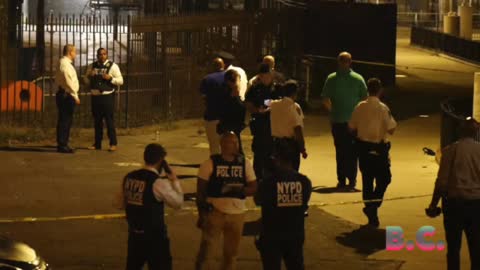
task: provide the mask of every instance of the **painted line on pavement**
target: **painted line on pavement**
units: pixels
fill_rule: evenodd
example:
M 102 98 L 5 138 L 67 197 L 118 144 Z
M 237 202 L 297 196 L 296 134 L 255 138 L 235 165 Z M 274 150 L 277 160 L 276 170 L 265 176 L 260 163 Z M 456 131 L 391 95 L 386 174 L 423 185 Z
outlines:
M 46 222 L 61 221 L 84 220 L 97 220 L 116 219 L 125 218 L 125 214 L 115 213 L 117 214 L 109 214 L 87 215 L 75 216 L 53 217 L 27 217 L 4 219 L 0 219 L 0 224 L 17 223 L 27 223 Z M 367 201 L 360 200 L 348 201 L 342 202 L 344 201 L 329 203 L 314 202 L 308 206 L 312 207 L 316 207 L 318 208 L 331 206 L 348 205 L 362 204 L 366 202 L 378 202 L 383 200 L 377 199 L 378 200 L 365 200 Z M 383 202 L 392 201 L 430 197 L 433 195 L 431 194 L 425 194 L 423 195 L 404 196 L 384 199 Z M 185 207 L 179 212 L 197 213 L 196 207 Z M 247 211 L 260 211 L 261 207 L 256 207 L 247 209 Z M 164 214 L 167 216 L 169 214 Z

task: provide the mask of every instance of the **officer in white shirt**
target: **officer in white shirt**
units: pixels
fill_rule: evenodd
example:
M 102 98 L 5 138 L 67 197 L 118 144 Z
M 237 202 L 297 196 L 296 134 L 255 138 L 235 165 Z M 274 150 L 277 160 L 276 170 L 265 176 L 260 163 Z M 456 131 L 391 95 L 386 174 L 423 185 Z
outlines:
M 297 150 L 295 155 L 291 157 L 292 166 L 298 172 L 300 165 L 300 153 L 305 158 L 308 156 L 305 148 L 305 142 L 303 132 L 304 123 L 303 122 L 303 113 L 300 106 L 295 101 L 298 89 L 297 81 L 289 80 L 284 84 L 282 91 L 286 96 L 281 99 L 271 101 L 270 106 L 271 134 L 274 140 L 274 149 L 281 140 L 285 141 L 292 145 L 293 148 Z
M 362 209 L 368 219 L 368 225 L 375 227 L 379 227 L 378 209 L 381 205 L 384 194 L 391 181 L 391 177 L 389 151 L 391 146 L 387 138 L 388 134 L 393 134 L 397 124 L 392 116 L 388 106 L 381 102 L 379 97 L 382 95 L 382 85 L 380 79 L 373 78 L 367 81 L 369 96 L 366 101 L 360 102 L 356 107 L 348 124 L 351 131 L 356 133 L 356 147 L 358 151 L 359 159 L 359 166 L 362 174 L 363 194 L 363 200 L 379 200 L 374 202 L 365 202 L 365 208 Z
M 117 139 L 114 121 L 114 105 L 115 97 L 114 92 L 117 87 L 123 85 L 124 80 L 118 65 L 108 59 L 108 51 L 102 47 L 97 50 L 97 61 L 88 66 L 85 77 L 84 75 L 85 84 L 89 86 L 92 98 L 92 112 L 94 119 L 95 135 L 94 144 L 87 149 L 93 150 L 100 150 L 103 136 L 103 121 L 105 121 L 107 128 L 107 134 L 110 140 L 109 151 L 115 151 L 117 148 Z
M 59 65 L 56 72 L 55 81 L 59 88 L 58 92 L 56 94 L 56 102 L 58 110 L 57 135 L 57 151 L 61 153 L 73 153 L 75 150 L 68 146 L 70 131 L 72 125 L 75 106 L 80 104 L 80 100 L 78 95 L 79 87 L 79 83 L 76 71 L 73 62 L 76 57 L 76 50 L 75 46 L 71 44 L 66 44 L 63 49 L 63 56 L 60 60 Z

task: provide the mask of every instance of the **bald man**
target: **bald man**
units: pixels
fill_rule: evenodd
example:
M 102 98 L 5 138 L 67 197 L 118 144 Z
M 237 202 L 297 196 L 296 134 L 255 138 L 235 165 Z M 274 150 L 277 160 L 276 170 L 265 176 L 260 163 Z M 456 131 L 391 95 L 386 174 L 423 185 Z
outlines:
M 271 55 L 265 55 L 262 61 L 262 64 L 267 64 L 270 68 L 272 72 L 273 80 L 274 84 L 276 84 L 280 85 L 284 83 L 285 83 L 286 79 L 284 75 L 280 72 L 276 70 L 275 69 L 276 64 L 275 62 L 275 58 Z M 259 82 L 260 82 L 258 74 L 249 80 L 247 92 L 250 88 L 250 87 Z
M 228 94 L 224 86 L 225 65 L 223 60 L 220 58 L 215 58 L 212 62 L 214 72 L 207 75 L 202 81 L 200 86 L 200 90 L 205 102 L 205 111 L 204 116 L 207 139 L 209 144 L 210 151 L 210 155 L 219 154 L 220 152 L 220 138 L 217 132 L 217 126 L 222 115 L 221 105 L 225 103 L 228 98 Z
M 338 188 L 346 188 L 346 180 L 349 180 L 348 188 L 354 190 L 356 185 L 357 167 L 357 156 L 354 150 L 354 137 L 349 130 L 348 123 L 357 104 L 361 101 L 367 98 L 367 86 L 362 76 L 351 69 L 352 57 L 350 53 L 346 52 L 341 52 L 337 58 L 338 66 L 337 72 L 330 74 L 326 80 L 323 90 L 322 95 L 324 105 L 329 112 L 332 133 L 336 150 L 337 174 Z

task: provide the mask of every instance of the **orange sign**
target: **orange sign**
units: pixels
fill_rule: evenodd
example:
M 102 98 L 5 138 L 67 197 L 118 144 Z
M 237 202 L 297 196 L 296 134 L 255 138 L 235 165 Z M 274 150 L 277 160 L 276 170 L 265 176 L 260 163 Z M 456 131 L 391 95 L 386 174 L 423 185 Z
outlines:
M 31 82 L 25 81 L 18 81 L 10 83 L 6 88 L 0 89 L 0 111 L 18 112 L 27 111 L 42 111 L 43 105 L 43 90 L 35 84 Z

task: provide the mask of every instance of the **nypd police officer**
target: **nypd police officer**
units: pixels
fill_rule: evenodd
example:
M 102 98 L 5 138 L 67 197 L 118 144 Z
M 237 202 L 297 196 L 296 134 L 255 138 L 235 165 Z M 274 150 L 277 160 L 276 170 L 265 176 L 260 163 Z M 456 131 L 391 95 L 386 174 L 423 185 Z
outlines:
M 258 76 L 259 82 L 255 84 L 247 91 L 245 99 L 246 107 L 251 114 L 250 126 L 251 134 L 253 135 L 252 148 L 254 155 L 254 164 L 253 164 L 256 175 L 260 182 L 263 177 L 264 170 L 269 161 L 273 147 L 273 140 L 271 132 L 270 115 L 270 111 L 267 105 L 269 100 L 280 98 L 279 89 L 276 88 L 274 83 L 272 71 L 268 64 L 262 64 L 260 67 Z
M 181 186 L 175 174 L 171 169 L 165 160 L 166 152 L 164 148 L 158 144 L 150 144 L 145 148 L 144 155 L 145 164 L 144 168 L 131 172 L 125 176 L 122 185 L 121 196 L 119 196 L 119 201 L 126 211 L 129 232 L 128 243 L 127 270 L 139 270 L 143 269 L 143 265 L 147 262 L 150 270 L 159 269 L 172 269 L 172 260 L 168 235 L 164 217 L 164 203 L 175 209 L 181 208 L 183 201 L 183 194 Z M 160 174 L 164 170 L 169 180 L 161 179 Z
M 91 150 L 100 150 L 103 136 L 103 121 L 105 120 L 107 127 L 107 134 L 110 140 L 109 151 L 115 151 L 117 148 L 117 140 L 114 122 L 114 92 L 117 87 L 123 85 L 123 78 L 118 65 L 108 59 L 108 53 L 106 49 L 102 48 L 97 50 L 97 61 L 90 65 L 87 69 L 85 78 L 85 82 L 90 88 L 92 99 L 92 113 L 94 118 L 95 136 L 94 144 L 88 148 Z
M 388 140 L 388 136 L 393 134 L 397 125 L 395 119 L 393 118 L 387 105 L 386 105 L 379 100 L 382 93 L 382 85 L 380 80 L 376 78 L 370 78 L 367 83 L 369 95 L 366 101 L 360 102 L 353 111 L 351 119 L 348 124 L 351 131 L 356 135 L 357 139 L 356 144 L 358 153 L 360 169 L 362 174 L 363 198 L 366 201 L 363 210 L 368 219 L 368 225 L 375 227 L 379 227 L 378 208 L 381 206 L 384 195 L 391 181 L 390 160 L 389 154 L 390 144 Z
M 297 147 L 285 140 L 282 140 L 277 143 L 273 156 L 273 171 L 269 172 L 259 186 L 260 202 L 262 209 L 261 229 L 260 238 L 257 242 L 257 246 L 260 251 L 264 270 L 280 270 L 282 259 L 288 270 L 299 270 L 304 269 L 303 246 L 305 237 L 304 222 L 304 214 L 308 207 L 308 203 L 311 195 L 312 187 L 311 181 L 305 176 L 299 173 L 293 168 L 292 159 L 292 155 L 298 155 Z
M 255 193 L 257 188 L 255 176 L 251 163 L 239 154 L 238 137 L 233 132 L 229 132 L 221 136 L 221 154 L 213 156 L 202 164 L 199 170 L 197 185 L 197 203 L 199 214 L 198 226 L 202 231 L 202 238 L 199 252 L 197 258 L 196 269 L 214 269 L 215 255 L 220 238 L 223 234 L 223 253 L 222 270 L 231 270 L 235 269 L 236 259 L 238 255 L 240 242 L 243 230 L 246 207 L 246 197 L 251 196 Z

